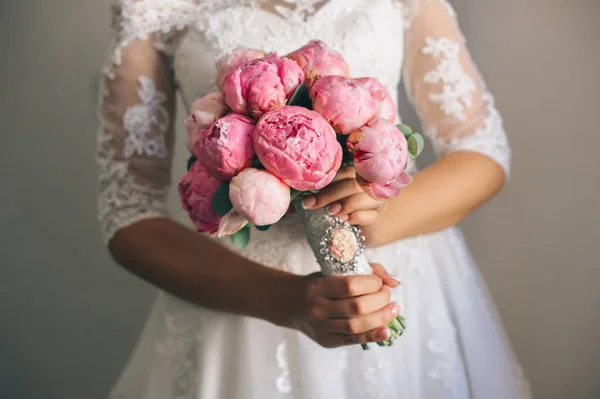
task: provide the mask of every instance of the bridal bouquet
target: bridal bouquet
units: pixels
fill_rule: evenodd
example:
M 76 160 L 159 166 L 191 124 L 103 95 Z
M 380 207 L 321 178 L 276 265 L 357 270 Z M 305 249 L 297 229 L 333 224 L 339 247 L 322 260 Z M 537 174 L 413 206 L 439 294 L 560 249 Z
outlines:
M 264 231 L 283 217 L 292 205 L 302 219 L 308 241 L 325 275 L 372 274 L 371 269 L 363 254 L 364 240 L 358 228 L 329 215 L 323 210 L 304 210 L 300 203 L 304 193 L 313 193 L 329 185 L 342 165 L 351 165 L 356 169 L 357 180 L 366 193 L 377 199 L 394 198 L 413 179 L 405 170 L 408 157 L 417 157 L 423 146 L 422 136 L 405 125 L 395 125 L 395 106 L 387 89 L 375 78 L 349 78 L 349 69 L 342 56 L 319 41 L 312 41 L 285 57 L 243 47 L 216 61 L 219 92 L 211 93 L 193 103 L 186 124 L 188 135 L 188 148 L 192 154 L 188 162 L 188 171 L 179 184 L 180 199 L 198 231 L 219 237 L 229 236 L 238 247 L 244 248 L 250 240 L 251 226 Z M 389 326 L 393 337 L 378 345 L 387 346 L 405 330 L 405 320 L 399 315 Z

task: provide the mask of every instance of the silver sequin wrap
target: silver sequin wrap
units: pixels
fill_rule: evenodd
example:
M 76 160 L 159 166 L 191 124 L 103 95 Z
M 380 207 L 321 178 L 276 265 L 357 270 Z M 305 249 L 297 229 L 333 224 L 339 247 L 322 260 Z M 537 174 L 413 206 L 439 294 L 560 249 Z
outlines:
M 294 205 L 295 210 L 302 220 L 305 233 L 309 244 L 312 249 L 324 276 L 347 275 L 367 275 L 372 274 L 372 270 L 364 254 L 364 237 L 361 236 L 360 230 L 343 221 L 328 215 L 323 208 L 312 210 L 306 210 L 302 208 L 301 202 L 301 198 L 296 198 Z M 331 232 L 337 228 L 342 228 L 351 232 L 356 239 L 357 249 L 354 259 L 349 262 L 343 263 L 335 259 L 332 255 L 329 249 L 329 241 Z

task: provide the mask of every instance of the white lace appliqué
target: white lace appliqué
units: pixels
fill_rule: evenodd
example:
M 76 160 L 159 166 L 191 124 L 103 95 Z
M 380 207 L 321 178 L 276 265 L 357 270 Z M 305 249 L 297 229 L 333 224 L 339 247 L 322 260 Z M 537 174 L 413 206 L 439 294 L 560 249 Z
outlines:
M 489 92 L 482 93 L 482 99 L 486 106 L 487 116 L 482 127 L 475 130 L 472 134 L 462 137 L 456 137 L 445 140 L 434 139 L 432 143 L 437 154 L 445 154 L 460 151 L 470 151 L 479 153 L 487 156 L 497 162 L 503 168 L 507 180 L 510 176 L 511 150 L 507 137 L 503 127 L 503 122 L 501 116 L 495 107 L 494 98 Z M 430 137 L 437 137 L 436 128 L 429 128 L 425 130 Z
M 168 187 L 164 187 L 139 183 L 129 171 L 128 163 L 118 157 L 113 145 L 114 137 L 102 127 L 97 135 L 98 145 L 97 159 L 99 180 L 98 197 L 98 217 L 100 222 L 103 241 L 107 243 L 118 230 L 144 219 L 151 217 L 163 217 L 168 214 L 166 202 L 166 197 L 168 193 Z
M 274 5 L 274 10 L 284 18 L 290 20 L 305 20 L 316 13 L 323 4 L 323 0 L 283 0 L 281 1 L 287 5 L 278 4 Z
M 169 127 L 169 116 L 167 111 L 164 106 L 166 99 L 166 95 L 156 90 L 153 80 L 147 77 L 141 76 L 138 79 L 141 87 L 138 92 L 138 96 L 142 103 L 129 108 L 124 115 L 123 120 L 123 125 L 125 129 L 129 134 L 125 141 L 124 156 L 129 157 L 135 154 L 163 158 L 167 156 L 167 152 L 165 144 L 165 135 Z
M 343 349 L 340 351 L 340 355 L 337 363 L 339 371 L 346 371 L 348 367 L 348 359 L 349 353 L 347 349 Z
M 174 399 L 192 399 L 197 397 L 197 393 L 196 372 L 197 368 L 196 363 L 195 349 L 197 342 L 201 337 L 195 335 L 196 333 L 198 320 L 191 321 L 189 316 L 185 315 L 185 309 L 180 306 L 178 302 L 174 303 L 170 303 L 170 299 L 165 296 L 161 296 L 159 300 L 165 305 L 165 323 L 167 330 L 167 334 L 165 338 L 155 344 L 155 348 L 158 354 L 168 361 L 171 377 L 174 383 L 173 388 Z
M 438 359 L 428 373 L 429 377 L 435 380 L 440 380 L 451 393 L 453 397 L 459 398 L 467 397 L 466 393 L 466 388 L 462 382 L 464 382 L 462 364 L 456 343 L 456 333 L 448 314 L 443 305 L 438 303 L 430 311 L 428 319 L 430 327 L 434 331 L 434 336 L 427 343 L 428 348 Z
M 286 394 L 291 392 L 292 388 L 290 372 L 288 363 L 287 348 L 287 343 L 284 341 L 278 344 L 276 351 L 276 357 L 277 365 L 280 370 L 280 374 L 277 378 L 275 383 L 277 388 L 278 392 Z
M 420 51 L 425 55 L 430 55 L 437 59 L 442 59 L 436 68 L 426 73 L 424 77 L 424 83 L 433 84 L 443 83 L 442 91 L 429 93 L 429 99 L 433 102 L 439 104 L 441 110 L 445 115 L 452 116 L 463 122 L 467 118 L 464 111 L 472 106 L 472 95 L 477 89 L 473 79 L 464 71 L 459 59 L 460 44 L 454 41 L 446 38 L 435 39 L 428 37 L 425 40 L 425 47 Z
M 129 133 L 124 140 L 122 155 L 118 153 L 115 137 L 102 125 L 97 135 L 97 162 L 99 170 L 99 189 L 98 212 L 103 238 L 106 243 L 120 229 L 139 221 L 151 217 L 159 217 L 167 215 L 166 197 L 168 193 L 168 185 L 164 186 L 139 182 L 129 168 L 129 160 L 135 156 L 148 156 L 163 159 L 169 157 L 165 142 L 165 138 L 169 125 L 169 116 L 163 104 L 166 100 L 166 95 L 157 91 L 153 82 L 150 78 L 139 76 L 139 82 L 141 86 L 138 95 L 142 103 L 129 108 L 123 116 L 123 128 Z
M 390 360 L 382 356 L 381 358 L 375 361 L 364 362 L 362 375 L 364 382 L 358 388 L 365 398 L 372 399 L 385 398 L 392 394 L 393 376 L 393 365 Z

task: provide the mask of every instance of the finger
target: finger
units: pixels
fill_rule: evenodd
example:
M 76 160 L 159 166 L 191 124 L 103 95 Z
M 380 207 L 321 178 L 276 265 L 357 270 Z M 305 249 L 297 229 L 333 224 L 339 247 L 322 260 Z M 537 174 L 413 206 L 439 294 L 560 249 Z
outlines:
M 311 203 L 312 205 L 309 209 L 315 209 L 323 207 L 334 202 L 337 202 L 343 198 L 362 192 L 362 190 L 355 179 L 345 179 L 329 185 L 320 191 L 320 192 L 314 195 L 314 201 L 309 199 L 310 197 L 305 198 L 306 203 Z
M 354 167 L 350 166 L 342 166 L 338 171 L 333 181 L 334 182 L 346 179 L 352 179 L 356 178 L 356 171 Z
M 337 202 L 341 205 L 341 211 L 338 212 L 337 215 L 347 215 L 353 212 L 363 210 L 373 210 L 378 211 L 381 207 L 381 201 L 374 199 L 363 192 L 362 192 L 346 197 Z
M 350 335 L 342 334 L 329 334 L 325 337 L 324 344 L 328 347 L 336 347 L 348 345 L 364 344 L 370 342 L 380 342 L 389 339 L 391 335 L 389 328 L 383 326 L 361 334 Z
M 339 218 L 346 221 L 352 225 L 364 226 L 368 226 L 373 224 L 377 222 L 378 218 L 380 217 L 380 213 L 375 210 L 366 210 L 354 212 L 344 217 Z
M 340 299 L 376 293 L 380 290 L 383 284 L 381 279 L 377 276 L 373 275 L 357 275 L 359 276 L 331 277 L 320 279 L 317 284 L 317 294 L 329 299 Z
M 347 318 L 331 319 L 324 323 L 325 327 L 329 332 L 350 335 L 361 334 L 382 326 L 386 326 L 390 322 L 400 313 L 400 305 L 396 303 L 390 303 L 387 306 L 368 315 L 351 318 Z
M 373 273 L 381 278 L 384 284 L 393 288 L 394 288 L 400 285 L 400 282 L 388 273 L 386 269 L 381 265 L 376 263 L 373 263 L 370 265 L 373 271 Z
M 391 290 L 388 285 L 383 285 L 379 291 L 373 294 L 369 294 L 357 297 L 342 299 L 332 300 L 325 304 L 324 305 L 324 312 L 328 318 L 347 318 L 367 315 L 375 312 L 387 306 L 390 302 L 391 294 Z

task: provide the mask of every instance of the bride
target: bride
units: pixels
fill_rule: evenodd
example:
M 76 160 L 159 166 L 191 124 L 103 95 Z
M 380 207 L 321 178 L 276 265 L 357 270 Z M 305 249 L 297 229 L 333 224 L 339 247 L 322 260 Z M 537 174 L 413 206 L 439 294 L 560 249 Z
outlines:
M 488 399 L 529 398 L 528 387 L 515 360 L 485 286 L 455 224 L 498 192 L 509 174 L 510 151 L 498 112 L 467 50 L 451 6 L 444 0 L 118 0 L 113 9 L 113 37 L 99 109 L 98 163 L 100 172 L 99 217 L 104 238 L 117 262 L 161 289 L 141 338 L 110 397 L 131 399 L 252 398 L 333 398 Z M 373 264 L 374 276 L 322 277 L 296 217 L 291 215 L 267 232 L 254 232 L 250 245 L 240 252 L 227 241 L 208 238 L 169 218 L 166 206 L 174 147 L 173 127 L 176 92 L 187 104 L 215 89 L 215 59 L 241 45 L 284 54 L 318 38 L 344 55 L 353 76 L 375 76 L 395 94 L 400 78 L 440 159 L 420 172 L 412 165 L 413 183 L 385 206 L 361 193 L 350 171 L 343 171 L 328 189 L 304 201 L 308 208 L 328 207 L 329 212 L 362 228 L 369 245 L 367 256 Z M 386 325 L 400 310 L 409 323 L 406 333 L 391 347 L 363 351 L 358 344 L 385 339 L 389 335 Z

